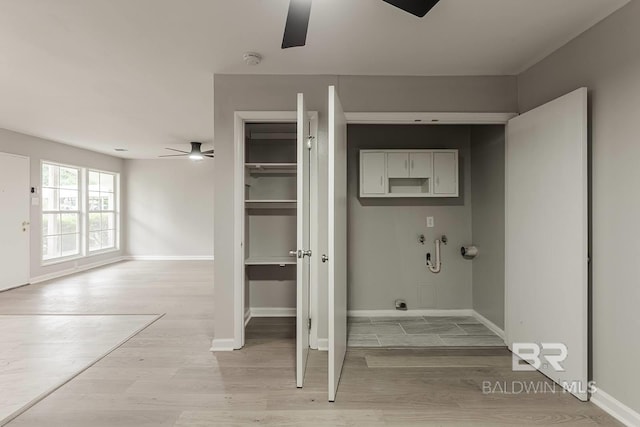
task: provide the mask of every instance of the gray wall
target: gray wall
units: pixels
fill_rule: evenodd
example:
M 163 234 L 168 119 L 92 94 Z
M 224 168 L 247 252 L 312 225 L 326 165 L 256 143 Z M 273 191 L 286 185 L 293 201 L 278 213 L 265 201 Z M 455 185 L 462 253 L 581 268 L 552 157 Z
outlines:
M 505 254 L 505 126 L 471 126 L 471 191 L 473 244 L 479 248 L 479 256 L 470 262 L 473 266 L 473 309 L 501 328 L 504 328 L 504 320 L 505 284 L 504 280 Z
M 326 159 L 327 89 L 328 85 L 336 85 L 345 111 L 375 111 L 508 112 L 517 110 L 516 77 L 397 77 L 260 75 L 216 75 L 214 79 L 215 139 L 216 158 L 215 179 L 216 184 L 215 193 L 215 294 L 214 307 L 216 339 L 229 339 L 233 337 L 233 293 L 234 286 L 233 247 L 233 228 L 228 225 L 233 224 L 235 216 L 233 190 L 234 111 L 242 110 L 291 111 L 295 109 L 296 96 L 297 92 L 305 92 L 308 110 L 319 111 L 319 155 L 321 163 L 319 181 L 325 185 L 327 181 Z M 320 272 L 320 310 L 318 314 L 319 338 L 326 338 L 326 264 Z M 322 235 L 326 235 L 326 212 L 321 211 L 318 226 Z M 320 251 L 326 251 L 326 238 L 320 241 Z M 326 199 L 326 188 L 321 188 L 320 199 Z
M 126 186 L 128 190 L 125 203 L 128 207 L 127 254 L 135 256 L 181 256 L 213 257 L 213 226 L 214 202 L 213 198 L 214 162 L 208 159 L 198 162 L 194 162 L 187 159 L 169 160 L 154 159 L 152 160 L 126 160 Z
M 636 411 L 640 411 L 640 391 L 634 379 L 640 378 L 640 350 L 638 305 L 640 301 L 640 273 L 637 256 L 637 240 L 640 235 L 640 196 L 636 188 L 640 180 L 640 144 L 637 139 L 640 134 L 640 52 L 638 45 L 640 34 L 640 1 L 635 0 L 519 76 L 518 81 L 520 111 L 526 111 L 582 86 L 590 88 L 590 105 L 592 165 L 592 343 L 593 379 L 597 382 L 597 386 Z
M 108 171 L 123 173 L 124 163 L 123 159 L 86 150 L 27 135 L 6 130 L 0 128 L 0 151 L 15 154 L 26 156 L 30 157 L 30 167 L 31 185 L 41 187 L 41 177 L 40 164 L 42 160 L 62 163 L 81 167 L 92 168 Z M 30 263 L 31 278 L 105 261 L 123 256 L 126 243 L 125 231 L 126 227 L 126 205 L 122 205 L 121 210 L 121 224 L 122 228 L 120 250 L 106 254 L 89 256 L 80 259 L 43 266 L 41 260 L 41 206 L 31 206 L 31 213 L 30 246 L 31 250 Z M 121 201 L 125 201 L 126 191 L 125 177 L 124 173 L 121 177 Z
M 463 259 L 458 248 L 471 242 L 471 181 L 470 130 L 469 126 L 389 125 L 348 125 L 348 306 L 350 310 L 394 309 L 394 301 L 398 298 L 406 299 L 409 309 L 463 309 L 472 307 L 472 263 Z M 459 150 L 460 175 L 460 198 L 386 199 L 359 198 L 359 149 L 425 149 L 429 148 L 450 148 Z M 445 233 L 450 243 L 441 247 L 442 271 L 435 275 L 427 270 L 425 256 L 427 252 L 434 253 L 434 240 Z M 435 228 L 426 228 L 426 216 L 434 216 Z M 417 238 L 422 233 L 426 238 L 425 245 L 420 244 Z

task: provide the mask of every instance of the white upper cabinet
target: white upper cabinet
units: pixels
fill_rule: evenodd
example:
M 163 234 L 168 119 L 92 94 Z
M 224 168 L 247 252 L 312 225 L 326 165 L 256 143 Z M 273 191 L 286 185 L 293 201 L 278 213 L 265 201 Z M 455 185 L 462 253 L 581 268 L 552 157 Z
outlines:
M 433 173 L 432 161 L 433 163 L 433 153 L 429 152 L 410 152 L 409 155 L 409 160 L 410 166 L 409 171 L 409 176 L 412 178 L 430 178 Z
M 434 194 L 438 196 L 458 196 L 458 157 L 457 152 L 434 152 Z
M 458 150 L 437 149 L 439 150 L 360 150 L 360 197 L 458 197 Z
M 387 178 L 407 178 L 410 176 L 409 167 L 409 152 L 387 152 Z
M 360 161 L 360 190 L 361 194 L 376 195 L 384 195 L 385 191 L 385 176 L 386 152 L 369 152 L 361 152 Z

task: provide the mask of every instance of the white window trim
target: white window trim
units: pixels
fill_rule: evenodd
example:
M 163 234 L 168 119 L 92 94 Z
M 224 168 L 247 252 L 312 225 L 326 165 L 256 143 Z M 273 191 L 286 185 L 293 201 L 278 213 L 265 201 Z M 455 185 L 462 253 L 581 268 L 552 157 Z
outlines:
M 80 209 L 77 211 L 68 211 L 71 213 L 78 213 L 79 217 L 79 233 L 80 237 L 79 248 L 79 253 L 72 255 L 62 257 L 58 257 L 44 260 L 43 245 L 45 236 L 43 232 L 42 222 L 44 214 L 49 212 L 54 213 L 59 213 L 62 211 L 45 211 L 41 202 L 39 206 L 40 228 L 40 236 L 39 249 L 41 266 L 47 266 L 76 260 L 85 257 L 83 250 L 82 241 L 84 233 L 83 222 L 84 214 L 81 208 L 83 203 L 84 191 L 83 187 L 84 181 L 84 168 L 80 166 L 54 161 L 40 159 L 39 177 L 40 199 L 42 199 L 43 179 L 42 173 L 43 165 L 47 164 L 59 167 L 78 169 L 78 173 L 79 187 L 78 185 L 79 198 L 78 205 Z
M 39 206 L 40 230 L 39 252 L 40 256 L 40 265 L 44 267 L 73 261 L 117 252 L 121 251 L 121 229 L 120 178 L 120 172 L 112 171 L 80 166 L 51 160 L 41 159 L 39 170 L 39 187 L 41 193 L 43 180 L 42 173 L 43 164 L 48 164 L 60 167 L 74 168 L 79 170 L 79 205 L 83 208 L 79 212 L 80 253 L 76 255 L 72 255 L 64 257 L 59 257 L 46 260 L 43 259 L 43 243 L 44 235 L 42 231 L 42 220 L 45 212 L 41 202 Z M 89 171 L 112 174 L 115 178 L 114 183 L 115 225 L 115 246 L 111 248 L 107 248 L 95 251 L 89 251 L 88 244 L 88 216 L 89 212 L 88 207 L 88 175 Z
M 109 171 L 95 168 L 86 167 L 84 172 L 86 185 L 85 190 L 86 199 L 84 206 L 85 207 L 84 220 L 86 228 L 86 231 L 83 235 L 83 240 L 85 251 L 85 256 L 93 256 L 105 254 L 112 252 L 116 252 L 120 251 L 120 236 L 121 230 L 120 215 L 120 172 Z M 114 177 L 114 211 L 89 211 L 89 189 L 88 185 L 90 172 L 95 172 L 113 175 Z M 89 247 L 89 235 L 91 232 L 89 229 L 89 214 L 92 213 L 101 212 L 114 213 L 114 247 L 91 251 Z

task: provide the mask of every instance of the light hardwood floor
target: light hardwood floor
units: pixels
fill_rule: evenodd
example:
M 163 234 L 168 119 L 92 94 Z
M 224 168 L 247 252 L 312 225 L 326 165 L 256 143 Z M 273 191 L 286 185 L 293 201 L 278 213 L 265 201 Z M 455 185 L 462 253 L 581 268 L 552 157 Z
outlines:
M 292 319 L 253 319 L 247 330 L 247 346 L 241 351 L 213 354 L 209 352 L 213 328 L 213 262 L 145 262 L 136 260 L 0 294 L 0 314 L 56 313 L 129 314 L 167 313 L 163 317 L 103 359 L 11 422 L 9 426 L 59 426 L 63 427 L 277 425 L 281 426 L 388 425 L 466 425 L 470 426 L 509 425 L 619 425 L 593 404 L 580 402 L 566 394 L 482 394 L 482 382 L 545 381 L 539 373 L 512 373 L 508 353 L 503 349 L 349 349 L 336 403 L 327 403 L 327 357 L 325 352 L 311 351 L 304 389 L 295 388 L 295 348 Z

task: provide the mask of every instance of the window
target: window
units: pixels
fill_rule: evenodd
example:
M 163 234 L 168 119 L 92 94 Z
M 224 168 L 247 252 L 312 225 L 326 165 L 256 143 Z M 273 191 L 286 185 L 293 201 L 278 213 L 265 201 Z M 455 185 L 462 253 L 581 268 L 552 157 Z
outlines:
M 90 253 L 98 251 L 117 248 L 117 226 L 118 218 L 116 190 L 117 186 L 117 175 L 111 173 L 89 170 L 88 173 L 88 249 Z
M 67 166 L 43 163 L 42 168 L 42 260 L 46 261 L 80 255 L 81 251 L 80 239 L 81 235 L 81 214 L 80 169 Z
M 52 263 L 98 253 L 119 248 L 119 202 L 118 197 L 119 187 L 119 178 L 118 174 L 47 162 L 43 162 L 41 167 L 42 185 L 42 263 Z

